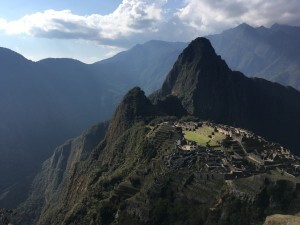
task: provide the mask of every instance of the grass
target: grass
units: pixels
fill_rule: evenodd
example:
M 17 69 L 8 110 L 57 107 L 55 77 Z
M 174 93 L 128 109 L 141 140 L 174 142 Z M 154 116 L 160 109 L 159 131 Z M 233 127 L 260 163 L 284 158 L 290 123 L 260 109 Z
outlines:
M 197 133 L 193 131 L 185 131 L 184 134 L 185 139 L 190 141 L 194 141 L 201 145 L 206 145 L 206 144 L 210 139 L 210 138 L 200 135 Z
M 204 126 L 199 128 L 195 131 L 186 131 L 182 132 L 184 133 L 185 140 L 186 139 L 190 141 L 194 141 L 196 142 L 200 145 L 206 146 L 206 143 L 209 142 L 210 146 L 219 146 L 219 143 L 217 142 L 220 142 L 227 137 L 223 134 L 218 132 L 214 132 L 213 128 L 206 126 Z M 210 135 L 211 137 L 211 138 L 209 137 Z

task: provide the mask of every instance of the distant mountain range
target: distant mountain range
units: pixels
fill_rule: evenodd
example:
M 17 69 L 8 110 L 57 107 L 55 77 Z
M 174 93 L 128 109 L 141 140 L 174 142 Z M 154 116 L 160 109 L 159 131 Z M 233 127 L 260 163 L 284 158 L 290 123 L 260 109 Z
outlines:
M 138 84 L 137 86 L 145 87 L 145 93 L 150 94 L 159 88 L 163 82 L 166 75 L 172 67 L 178 56 L 187 45 L 187 43 L 178 42 L 150 41 L 142 45 L 140 43 L 128 51 L 122 52 L 111 58 L 98 62 L 93 65 L 97 71 L 106 71 L 110 78 L 112 83 L 118 86 L 123 84 L 113 77 L 116 76 L 124 79 L 124 82 L 130 80 L 132 84 Z
M 250 77 L 260 77 L 271 81 L 280 83 L 284 85 L 289 85 L 299 90 L 300 90 L 300 27 L 297 27 L 275 24 L 271 28 L 261 27 L 254 28 L 246 24 L 242 24 L 234 28 L 225 31 L 220 34 L 207 36 L 208 39 L 210 40 L 216 51 L 228 64 L 231 69 L 240 71 Z
M 283 171 L 288 167 L 294 168 L 299 159 L 291 155 L 281 145 L 265 141 L 252 133 L 243 135 L 240 127 L 250 129 L 293 148 L 296 153 L 300 146 L 297 133 L 300 125 L 300 92 L 260 78 L 248 78 L 241 73 L 232 71 L 221 57 L 216 54 L 208 39 L 196 38 L 180 55 L 160 89 L 148 98 L 140 88 L 136 87 L 130 90 L 124 97 L 109 124 L 98 124 L 78 137 L 57 148 L 52 156 L 43 165 L 42 169 L 34 181 L 31 196 L 20 206 L 16 219 L 16 224 L 41 224 L 45 225 L 66 224 L 134 224 L 139 225 L 174 224 L 239 225 L 262 224 L 266 216 L 276 213 L 295 213 L 300 211 L 298 185 L 300 180 Z M 223 140 L 217 146 L 211 147 L 208 142 L 197 150 L 181 150 L 175 143 L 183 141 L 183 129 L 188 132 L 193 130 L 195 126 L 204 127 L 203 119 L 236 126 L 226 126 Z M 251 155 L 272 155 L 282 151 L 282 158 L 272 160 L 257 169 L 262 160 Z M 216 123 L 208 130 L 204 128 L 211 137 L 219 134 Z M 230 179 L 221 176 L 226 168 L 235 172 Z M 245 176 L 239 176 L 246 166 Z M 234 136 L 230 131 L 236 131 Z M 223 143 L 230 143 L 230 147 Z M 177 124 L 186 124 L 181 127 Z

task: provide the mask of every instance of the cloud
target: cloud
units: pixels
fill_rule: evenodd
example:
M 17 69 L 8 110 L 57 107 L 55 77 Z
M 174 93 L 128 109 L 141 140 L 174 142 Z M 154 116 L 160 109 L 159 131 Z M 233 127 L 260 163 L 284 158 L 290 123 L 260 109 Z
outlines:
M 163 19 L 162 18 L 163 10 L 161 6 L 165 3 L 165 0 L 156 0 L 151 2 L 151 4 L 147 3 L 147 1 L 133 0 L 124 0 L 115 11 L 107 15 L 91 14 L 93 15 L 83 16 L 75 15 L 69 10 L 56 11 L 54 10 L 48 10 L 28 15 L 14 21 L 7 21 L 0 18 L 0 31 L 3 31 L 8 34 L 24 34 L 38 37 L 64 39 L 78 39 L 93 40 L 97 41 L 101 44 L 116 45 L 125 45 L 129 37 L 137 34 L 141 34 L 147 32 L 157 32 L 156 24 Z
M 299 0 L 213 0 L 181 0 L 185 4 L 179 8 L 169 8 L 171 1 L 178 2 L 177 0 L 123 0 L 116 10 L 109 14 L 105 15 L 94 14 L 83 16 L 73 14 L 71 10 L 54 11 L 56 10 L 48 10 L 27 15 L 17 20 L 10 21 L 0 18 L 0 31 L 10 34 L 23 34 L 36 37 L 52 39 L 80 39 L 90 41 L 94 41 L 102 45 L 124 47 L 128 47 L 138 42 L 144 42 L 151 39 L 158 39 L 174 41 L 189 41 L 195 37 L 219 32 L 245 22 L 251 25 L 258 26 L 264 25 L 268 26 L 276 22 L 284 24 L 300 25 L 300 7 Z
M 181 22 L 190 27 L 193 28 L 203 35 L 205 34 L 216 33 L 228 28 L 235 26 L 244 22 L 254 26 L 269 26 L 275 23 L 298 25 L 300 24 L 300 13 L 299 15 L 300 7 L 299 0 L 250 0 L 246 1 L 242 0 L 217 0 L 213 1 L 209 0 L 185 0 L 186 5 L 177 12 L 176 14 Z

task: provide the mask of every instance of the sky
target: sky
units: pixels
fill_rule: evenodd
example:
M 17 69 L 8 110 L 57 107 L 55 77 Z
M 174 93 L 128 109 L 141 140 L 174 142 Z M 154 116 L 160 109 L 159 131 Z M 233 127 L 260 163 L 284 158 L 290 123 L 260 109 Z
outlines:
M 153 39 L 169 41 L 183 41 L 188 42 L 199 36 L 218 33 L 243 23 L 247 23 L 255 27 L 262 26 L 268 27 L 275 23 L 297 26 L 300 26 L 300 0 L 294 0 L 84 0 L 0 0 L 0 46 L 11 49 L 34 61 L 49 57 L 62 58 L 72 58 L 80 60 L 86 63 L 92 63 L 110 57 L 139 43 L 144 43 Z

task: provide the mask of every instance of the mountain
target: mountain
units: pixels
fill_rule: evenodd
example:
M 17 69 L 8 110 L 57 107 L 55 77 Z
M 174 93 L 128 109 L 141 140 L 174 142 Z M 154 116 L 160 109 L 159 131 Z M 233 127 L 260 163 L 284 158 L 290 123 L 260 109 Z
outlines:
M 225 31 L 220 34 L 206 36 L 210 40 L 216 51 L 228 64 L 231 69 L 240 71 L 250 77 L 260 77 L 272 81 L 280 83 L 284 85 L 288 85 L 300 90 L 300 44 L 299 40 L 300 36 L 300 28 L 291 26 L 275 24 L 269 28 L 263 27 L 254 28 L 247 24 L 242 24 L 234 28 Z
M 95 125 L 81 134 L 79 137 L 71 139 L 55 149 L 53 155 L 49 159 L 44 162 L 40 173 L 35 178 L 32 184 L 34 188 L 32 192 L 27 199 L 27 203 L 20 206 L 22 210 L 22 214 L 20 214 L 21 219 L 21 223 L 35 224 L 41 213 L 44 210 L 43 205 L 47 204 L 47 202 L 52 200 L 68 181 L 71 172 L 75 170 L 79 162 L 83 161 L 88 158 L 91 152 L 104 138 L 109 123 L 105 122 Z
M 86 65 L 77 61 L 64 59 L 60 60 L 51 59 L 45 60 L 35 63 L 27 60 L 11 52 L 11 57 L 1 54 L 0 65 L 1 63 L 0 90 L 0 105 L 1 109 L 0 116 L 1 120 L 0 133 L 0 152 L 1 156 L 0 163 L 0 205 L 4 207 L 14 207 L 20 200 L 26 196 L 26 189 L 28 189 L 28 183 L 34 176 L 36 171 L 40 166 L 41 162 L 50 156 L 54 147 L 62 143 L 67 139 L 80 133 L 85 127 L 94 124 L 97 118 L 106 119 L 109 115 L 109 110 L 105 110 L 103 98 L 105 98 L 107 90 L 101 82 L 95 82 L 96 74 L 90 73 Z M 90 99 L 96 99 L 96 103 Z M 105 103 L 109 107 L 113 107 L 110 105 Z
M 133 86 L 141 86 L 147 95 L 160 87 L 167 73 L 171 68 L 177 57 L 187 44 L 183 43 L 173 43 L 158 41 L 151 41 L 142 45 L 138 45 L 109 59 L 91 65 L 87 65 L 75 60 L 65 59 L 47 59 L 35 63 L 8 49 L 0 48 L 1 69 L 0 78 L 0 104 L 1 108 L 0 117 L 2 121 L 0 128 L 0 151 L 1 155 L 0 164 L 0 206 L 12 206 L 17 204 L 17 199 L 24 198 L 25 189 L 42 161 L 50 156 L 54 147 L 62 143 L 66 139 L 78 135 L 82 130 L 98 121 L 109 119 L 123 95 Z M 246 24 L 241 25 L 217 35 L 208 36 L 217 52 L 224 58 L 231 68 L 242 71 L 248 76 L 257 76 L 299 89 L 299 28 L 276 24 L 269 28 L 262 27 L 254 28 Z M 160 102 L 167 111 L 177 100 L 171 97 L 166 102 Z M 184 108 L 176 116 L 185 114 Z M 21 196 L 15 197 L 17 191 Z
M 213 225 L 217 224 L 232 225 L 262 223 L 266 216 L 278 212 L 290 214 L 300 210 L 300 200 L 295 186 L 300 180 L 287 172 L 294 169 L 290 162 L 299 164 L 300 160 L 280 145 L 268 142 L 261 137 L 243 129 L 199 121 L 188 117 L 180 119 L 166 115 L 150 102 L 139 87 L 128 91 L 110 122 L 105 138 L 95 135 L 89 141 L 91 148 L 85 149 L 83 144 L 91 131 L 88 131 L 80 137 L 67 142 L 56 150 L 53 156 L 43 164 L 43 169 L 35 179 L 30 196 L 17 211 L 15 224 L 134 224 L 138 225 L 173 224 L 202 224 Z M 211 142 L 216 138 L 223 143 L 212 147 L 200 145 L 194 150 L 183 150 L 174 142 L 183 141 L 183 136 L 188 139 L 188 132 L 200 132 L 201 141 L 212 135 Z M 263 161 L 260 156 L 277 154 L 273 164 L 259 165 Z M 198 126 L 197 131 L 182 132 L 194 125 Z M 284 170 L 277 169 L 278 164 L 285 165 Z M 222 166 L 217 166 L 220 162 L 228 163 Z M 86 157 L 81 157 L 82 152 L 86 152 Z M 230 139 L 226 132 L 232 132 Z M 233 171 L 226 173 L 232 168 L 237 168 Z M 94 130 L 101 129 L 96 126 Z
M 78 195 L 78 199 L 85 195 L 87 189 L 90 184 L 98 183 L 97 179 L 105 173 L 112 171 L 121 164 L 124 166 L 111 178 L 113 183 L 119 183 L 123 173 L 128 173 L 127 170 L 135 164 L 142 154 L 139 144 L 143 144 L 145 133 L 147 129 L 143 126 L 144 119 L 150 118 L 156 115 L 157 111 L 141 90 L 140 88 L 134 88 L 127 93 L 117 109 L 110 123 L 104 139 L 103 131 L 105 127 L 101 124 L 89 130 L 78 138 L 69 141 L 57 148 L 53 156 L 44 163 L 42 171 L 36 177 L 33 184 L 33 190 L 29 198 L 21 206 L 18 213 L 20 219 L 19 224 L 27 224 L 38 223 L 45 224 L 51 221 L 51 223 L 56 219 L 52 217 L 53 211 L 60 210 L 61 204 L 70 204 L 72 207 L 77 205 L 75 196 Z M 84 141 L 90 137 L 94 133 L 99 133 L 98 138 L 94 134 L 90 142 L 88 150 L 84 148 Z M 52 209 L 52 202 L 57 202 L 55 209 Z M 87 153 L 85 158 L 81 157 L 83 151 Z M 83 182 L 78 184 L 77 177 Z M 100 182 L 107 182 L 109 189 L 109 180 Z M 123 157 L 126 153 L 126 158 Z M 101 194 L 97 192 L 96 195 Z
M 159 87 L 163 81 L 164 73 L 170 70 L 177 57 L 185 46 L 185 43 L 171 43 L 159 41 L 152 41 L 142 45 L 138 45 L 127 51 L 118 54 L 110 59 L 89 65 L 70 59 L 49 59 L 33 62 L 8 49 L 0 48 L 0 105 L 1 109 L 0 114 L 1 121 L 0 130 L 0 207 L 15 207 L 26 195 L 30 183 L 41 163 L 51 155 L 54 148 L 70 138 L 78 135 L 86 128 L 99 121 L 106 120 L 110 118 L 123 95 L 131 88 L 138 85 L 146 89 L 150 93 Z
M 246 128 L 273 141 L 278 142 L 292 149 L 295 153 L 299 154 L 300 144 L 298 140 L 298 132 L 300 124 L 300 93 L 293 88 L 287 87 L 258 78 L 248 78 L 239 72 L 232 71 L 221 57 L 216 54 L 213 48 L 208 40 L 204 38 L 197 38 L 187 47 L 179 57 L 173 68 L 168 75 L 162 87 L 155 95 L 154 99 L 158 99 L 162 100 L 170 95 L 178 98 L 188 113 L 203 119 L 231 125 Z
M 166 75 L 172 67 L 178 56 L 187 45 L 187 43 L 179 42 L 166 42 L 162 41 L 152 40 L 142 45 L 140 44 L 125 52 L 123 52 L 111 58 L 95 63 L 95 66 L 100 66 L 101 68 L 105 65 L 108 71 L 116 76 L 129 78 L 133 79 L 136 85 L 142 87 L 146 94 L 150 94 L 156 90 L 160 87 L 164 80 Z M 111 69 L 115 67 L 115 70 Z
M 269 133 L 276 141 L 285 140 L 280 134 L 281 130 L 288 135 L 289 141 L 293 141 L 293 126 L 299 122 L 293 115 L 292 108 L 298 115 L 299 105 L 299 92 L 292 88 L 285 87 L 257 78 L 248 78 L 238 72 L 231 71 L 221 57 L 216 55 L 209 41 L 204 38 L 197 38 L 181 54 L 160 90 L 153 94 L 150 101 L 140 88 L 133 88 L 124 96 L 108 126 L 105 137 L 94 138 L 90 146 L 94 146 L 82 160 L 68 158 L 69 146 L 81 156 L 83 137 L 67 143 L 58 149 L 52 157 L 46 161 L 43 169 L 36 178 L 32 188 L 31 195 L 18 210 L 16 224 L 134 224 L 138 225 L 173 224 L 240 225 L 262 224 L 266 217 L 277 213 L 291 215 L 300 212 L 299 185 L 299 171 L 300 159 L 283 146 L 265 139 L 240 125 L 244 122 L 249 128 L 252 124 L 261 132 L 273 130 L 273 135 Z M 264 122 L 269 111 L 275 114 L 270 128 L 266 127 L 271 121 Z M 294 123 L 289 124 L 291 131 L 286 131 L 282 121 Z M 236 123 L 234 127 L 225 124 L 228 123 Z M 61 163 L 66 161 L 74 167 Z M 283 109 L 290 113 L 289 118 Z

